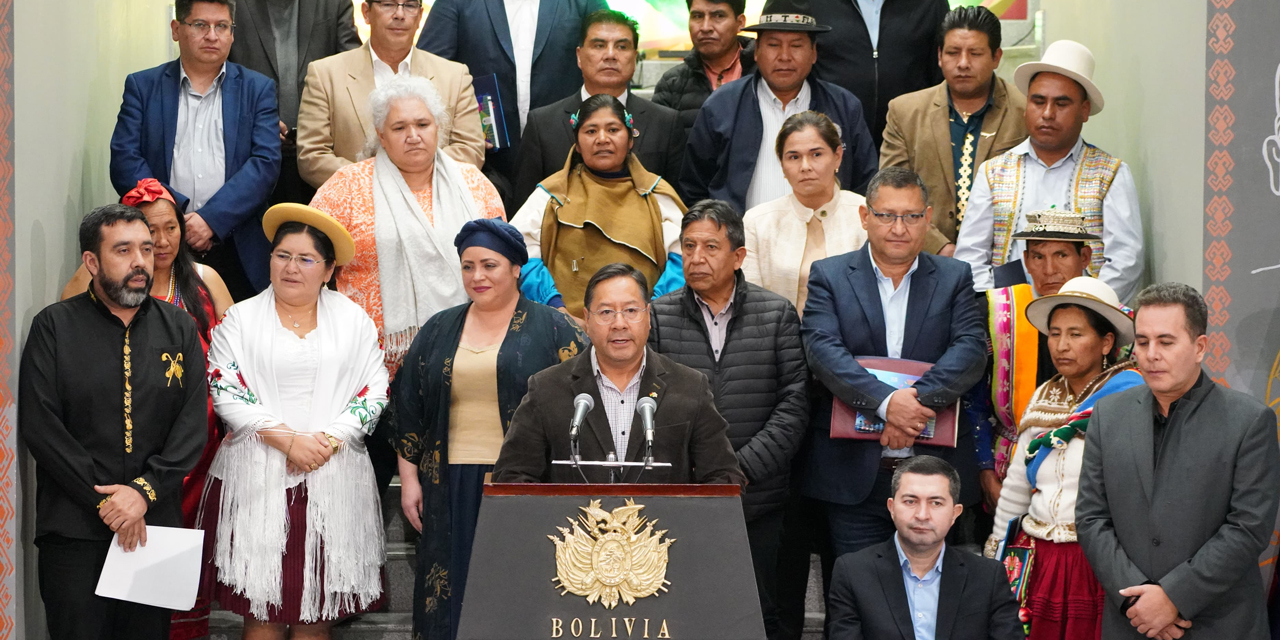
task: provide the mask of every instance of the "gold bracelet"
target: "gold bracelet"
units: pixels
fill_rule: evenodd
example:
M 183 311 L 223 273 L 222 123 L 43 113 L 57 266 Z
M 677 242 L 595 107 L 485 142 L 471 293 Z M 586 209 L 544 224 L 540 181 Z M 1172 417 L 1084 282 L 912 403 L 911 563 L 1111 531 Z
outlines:
M 290 443 L 285 453 L 286 457 L 286 460 L 288 460 L 297 433 L 298 432 L 294 431 L 291 436 Z
M 339 449 L 341 444 L 335 436 L 329 434 L 325 434 L 332 448 L 332 453 L 336 454 Z

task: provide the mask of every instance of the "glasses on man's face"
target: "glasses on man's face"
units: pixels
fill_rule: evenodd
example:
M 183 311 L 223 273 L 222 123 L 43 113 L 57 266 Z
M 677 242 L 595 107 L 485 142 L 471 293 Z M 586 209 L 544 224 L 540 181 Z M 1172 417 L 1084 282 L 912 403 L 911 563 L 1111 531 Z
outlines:
M 898 219 L 902 220 L 906 226 L 911 227 L 917 226 L 925 222 L 927 217 L 926 212 L 921 212 L 901 214 L 897 214 L 882 212 L 877 212 L 868 205 L 868 209 L 876 221 L 884 226 L 893 226 Z
M 634 323 L 639 322 L 645 313 L 647 313 L 647 306 L 643 307 L 629 307 L 619 311 L 611 309 L 604 309 L 600 311 L 589 311 L 595 322 L 601 325 L 610 325 L 614 323 L 619 314 L 629 323 Z
M 295 256 L 282 251 L 273 253 L 272 257 L 274 261 L 282 265 L 286 266 L 291 262 L 295 263 L 299 268 L 305 270 L 313 268 L 320 264 L 320 261 L 310 257 L 301 255 Z
M 234 23 L 220 22 L 213 25 L 203 21 L 196 21 L 194 22 L 183 22 L 183 24 L 194 31 L 201 37 L 206 37 L 211 29 L 218 38 L 222 38 L 231 33 L 234 29 Z
M 402 8 L 406 14 L 413 15 L 421 11 L 422 7 L 422 2 L 415 0 L 411 0 L 404 2 L 397 2 L 393 0 L 371 0 L 371 3 L 386 13 L 391 14 Z

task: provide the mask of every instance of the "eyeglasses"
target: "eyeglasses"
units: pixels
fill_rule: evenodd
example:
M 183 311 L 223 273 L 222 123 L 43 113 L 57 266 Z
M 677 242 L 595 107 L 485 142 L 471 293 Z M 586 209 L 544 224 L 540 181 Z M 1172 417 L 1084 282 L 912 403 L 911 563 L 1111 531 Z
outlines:
M 640 321 L 643 315 L 647 313 L 648 307 L 629 307 L 624 309 L 619 312 L 612 309 L 606 309 L 596 312 L 588 311 L 593 317 L 596 323 L 602 325 L 609 325 L 613 324 L 619 314 L 629 323 L 635 323 Z
M 294 262 L 299 268 L 305 270 L 313 268 L 322 263 L 321 261 L 302 255 L 295 256 L 283 251 L 274 253 L 272 255 L 273 260 L 283 265 L 287 266 L 289 262 Z
M 926 220 L 927 216 L 925 212 L 898 214 L 878 212 L 868 206 L 868 209 L 876 220 L 881 224 L 885 226 L 892 226 L 897 220 L 901 219 L 906 226 L 916 226 L 922 223 Z
M 403 8 L 406 13 L 411 15 L 416 14 L 422 10 L 422 2 L 415 0 L 410 0 L 403 2 L 397 2 L 393 0 L 369 0 L 369 2 L 389 14 L 394 13 L 399 9 Z
M 212 30 L 218 38 L 225 37 L 234 30 L 235 24 L 222 22 L 214 24 L 210 24 L 203 21 L 196 21 L 194 22 L 183 22 L 182 24 L 195 31 L 200 37 L 204 37 Z

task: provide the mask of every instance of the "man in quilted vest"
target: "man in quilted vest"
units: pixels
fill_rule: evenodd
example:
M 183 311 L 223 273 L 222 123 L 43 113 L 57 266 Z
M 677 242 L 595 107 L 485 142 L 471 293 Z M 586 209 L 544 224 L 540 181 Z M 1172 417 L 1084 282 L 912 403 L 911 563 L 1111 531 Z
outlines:
M 808 372 L 800 338 L 800 319 L 788 299 L 745 280 L 741 268 L 746 252 L 742 217 L 726 201 L 704 200 L 691 207 L 683 219 L 681 239 L 686 286 L 653 301 L 648 345 L 656 352 L 704 374 L 710 382 L 716 408 L 728 423 L 728 436 L 748 484 L 743 496 L 743 509 L 767 638 L 778 639 L 776 576 L 792 461 L 799 449 L 810 419 L 807 392 Z
M 1030 138 L 1007 152 L 984 162 L 978 170 L 963 225 L 958 236 L 955 257 L 972 265 L 975 290 L 982 292 L 995 286 L 993 269 L 1019 258 L 1025 250 L 1025 242 L 1012 237 L 1027 228 L 1027 213 L 1042 210 L 1069 210 L 1084 217 L 1087 231 L 1102 238 L 1089 243 L 1092 252 L 1088 273 L 1109 285 L 1124 302 L 1136 292 L 1143 270 L 1143 233 L 1135 185 L 1130 169 L 1121 160 L 1084 141 L 1080 133 L 1085 122 L 1103 109 L 1103 95 L 1091 79 L 1095 63 L 1091 52 L 1080 43 L 1064 40 L 1050 44 L 1041 62 L 1025 63 L 1015 71 L 1015 84 L 1027 97 L 1025 122 Z

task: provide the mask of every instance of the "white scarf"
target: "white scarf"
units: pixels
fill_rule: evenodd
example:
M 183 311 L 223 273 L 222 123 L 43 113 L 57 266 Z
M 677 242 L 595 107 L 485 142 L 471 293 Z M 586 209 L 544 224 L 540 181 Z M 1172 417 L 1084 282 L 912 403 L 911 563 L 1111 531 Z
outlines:
M 252 614 L 265 619 L 269 608 L 282 606 L 282 563 L 288 531 L 286 490 L 305 481 L 308 492 L 304 576 L 300 618 L 305 622 L 334 619 L 340 610 L 368 606 L 381 595 L 380 569 L 385 557 L 379 496 L 363 438 L 372 432 L 387 401 L 388 379 L 375 325 L 363 309 L 339 293 L 322 289 L 316 312 L 317 328 L 307 338 L 318 342 L 318 368 L 308 424 L 286 425 L 301 433 L 325 432 L 344 442 L 338 452 L 316 472 L 288 475 L 284 454 L 264 443 L 257 432 L 281 425 L 282 401 L 277 384 L 277 314 L 272 286 L 262 293 L 231 307 L 213 333 L 208 359 L 210 392 L 217 413 L 233 434 L 219 449 L 208 475 L 222 481 L 220 504 L 202 505 L 200 519 L 208 505 L 218 511 L 218 527 L 214 556 L 218 580 L 249 600 Z
M 384 347 L 391 355 L 389 361 L 398 362 L 409 348 L 418 329 L 436 312 L 467 302 L 453 240 L 464 224 L 479 217 L 479 209 L 466 184 L 459 164 L 437 149 L 432 180 L 433 226 L 401 173 L 383 150 L 377 154 L 373 176 L 375 235 L 378 258 L 383 320 Z

